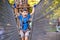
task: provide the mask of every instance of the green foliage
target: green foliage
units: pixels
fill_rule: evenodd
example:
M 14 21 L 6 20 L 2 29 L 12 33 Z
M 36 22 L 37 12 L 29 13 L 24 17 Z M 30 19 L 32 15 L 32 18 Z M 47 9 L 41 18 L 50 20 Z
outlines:
M 30 14 L 32 11 L 32 7 L 30 7 L 29 10 Z
M 46 12 L 50 11 L 54 11 L 53 12 L 50 16 L 50 20 L 57 19 L 60 15 L 60 7 L 57 8 L 58 5 L 60 5 L 60 0 L 53 0 L 52 4 L 46 9 Z M 56 9 L 55 10 L 55 8 L 56 8 Z

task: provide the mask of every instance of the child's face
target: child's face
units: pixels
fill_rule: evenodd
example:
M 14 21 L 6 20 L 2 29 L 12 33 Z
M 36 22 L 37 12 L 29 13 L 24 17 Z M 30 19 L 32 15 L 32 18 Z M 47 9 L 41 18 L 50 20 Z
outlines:
M 28 13 L 27 11 L 23 11 L 22 13 L 23 17 L 27 17 Z

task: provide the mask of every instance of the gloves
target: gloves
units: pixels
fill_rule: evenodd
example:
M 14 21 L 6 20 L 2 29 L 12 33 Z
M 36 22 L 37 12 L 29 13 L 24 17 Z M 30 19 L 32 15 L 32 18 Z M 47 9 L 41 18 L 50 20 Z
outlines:
M 35 8 L 37 5 L 34 5 Z
M 16 4 L 14 4 L 14 8 L 16 8 Z

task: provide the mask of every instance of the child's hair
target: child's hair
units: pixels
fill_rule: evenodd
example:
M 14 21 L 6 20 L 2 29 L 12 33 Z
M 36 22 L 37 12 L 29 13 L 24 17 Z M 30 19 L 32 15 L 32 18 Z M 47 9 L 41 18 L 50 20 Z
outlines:
M 28 11 L 28 9 L 27 8 L 23 8 L 23 11 Z
M 28 9 L 27 8 L 23 8 L 23 11 L 28 11 Z

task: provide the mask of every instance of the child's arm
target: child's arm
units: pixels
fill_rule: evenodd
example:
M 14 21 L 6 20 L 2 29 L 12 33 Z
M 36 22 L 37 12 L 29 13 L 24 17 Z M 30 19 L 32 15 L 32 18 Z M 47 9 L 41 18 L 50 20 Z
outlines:
M 30 15 L 33 15 L 35 10 L 35 9 L 34 6 Z
M 37 5 L 34 5 L 32 11 L 33 12 L 29 15 L 33 15 L 34 14 L 35 8 Z
M 16 16 L 17 17 L 21 14 L 17 13 Z

